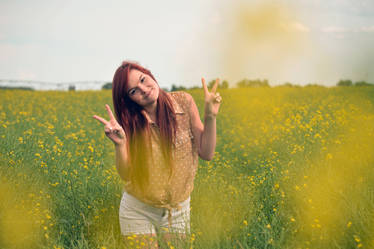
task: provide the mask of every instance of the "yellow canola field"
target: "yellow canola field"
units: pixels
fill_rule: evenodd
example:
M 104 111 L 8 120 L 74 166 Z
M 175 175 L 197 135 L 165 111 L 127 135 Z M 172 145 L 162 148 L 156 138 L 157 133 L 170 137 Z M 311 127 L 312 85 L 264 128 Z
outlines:
M 276 87 L 265 88 L 220 89 L 223 100 L 217 120 L 217 145 L 214 159 L 208 162 L 200 160 L 195 186 L 191 199 L 191 231 L 183 248 L 374 248 L 374 219 L 373 215 L 374 185 L 374 87 Z M 113 143 L 105 137 L 102 125 L 91 117 L 95 114 L 107 118 L 104 104 L 112 104 L 110 91 L 92 91 L 76 92 L 0 90 L 0 248 L 124 248 L 119 231 L 118 214 L 122 183 L 116 172 Z M 203 121 L 203 93 L 201 89 L 189 90 L 198 106 Z M 132 248 L 141 248 L 143 244 L 136 235 L 130 241 Z M 170 242 L 164 247 L 175 248 Z

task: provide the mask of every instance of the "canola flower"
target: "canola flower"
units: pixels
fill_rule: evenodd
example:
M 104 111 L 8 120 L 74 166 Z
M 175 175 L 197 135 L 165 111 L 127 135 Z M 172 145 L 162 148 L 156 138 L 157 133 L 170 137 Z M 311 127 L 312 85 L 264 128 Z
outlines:
M 374 223 L 372 209 L 374 149 L 374 89 L 370 88 L 278 87 L 219 90 L 224 100 L 217 122 L 217 147 L 214 160 L 200 163 L 191 200 L 191 231 L 183 248 L 334 248 L 339 247 L 366 248 L 374 246 L 372 238 Z M 0 237 L 0 248 L 12 245 L 16 248 L 28 243 L 37 247 L 56 248 L 123 248 L 118 222 L 118 209 L 121 196 L 121 181 L 116 172 L 113 149 L 103 133 L 90 118 L 93 113 L 104 112 L 102 105 L 111 102 L 111 91 L 59 92 L 45 92 L 0 90 L 0 176 L 1 182 L 0 231 L 19 231 L 11 236 Z M 199 91 L 190 90 L 202 114 L 203 98 Z M 18 218 L 20 213 L 34 218 L 30 226 L 25 226 Z M 134 248 L 146 246 L 134 237 L 132 241 Z M 164 246 L 177 249 L 178 241 Z M 33 238 L 21 240 L 25 234 L 32 234 Z

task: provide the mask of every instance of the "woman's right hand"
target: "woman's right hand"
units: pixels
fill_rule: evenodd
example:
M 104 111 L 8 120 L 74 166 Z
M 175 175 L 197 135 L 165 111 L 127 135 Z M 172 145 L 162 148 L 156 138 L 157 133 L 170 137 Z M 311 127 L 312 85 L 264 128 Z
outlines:
M 126 135 L 122 127 L 121 126 L 116 120 L 109 106 L 109 105 L 106 104 L 105 106 L 107 110 L 110 120 L 108 121 L 96 115 L 93 116 L 93 118 L 101 122 L 104 126 L 104 131 L 107 137 L 112 140 L 115 145 L 125 145 L 126 143 Z

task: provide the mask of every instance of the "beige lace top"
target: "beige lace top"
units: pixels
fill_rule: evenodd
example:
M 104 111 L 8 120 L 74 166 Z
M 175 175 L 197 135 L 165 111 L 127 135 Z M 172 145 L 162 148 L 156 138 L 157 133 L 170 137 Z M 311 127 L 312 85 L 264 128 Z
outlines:
M 166 170 L 159 141 L 160 137 L 159 128 L 148 116 L 144 111 L 143 113 L 150 124 L 152 151 L 152 158 L 150 158 L 149 177 L 149 187 L 144 196 L 137 191 L 132 185 L 130 181 L 126 182 L 124 186 L 125 191 L 142 201 L 155 207 L 166 208 L 169 210 L 169 226 L 171 222 L 171 209 L 174 208 L 180 209 L 179 204 L 189 197 L 194 187 L 194 178 L 197 170 L 198 162 L 198 150 L 191 130 L 190 109 L 190 104 L 186 97 L 187 93 L 179 91 L 180 92 L 172 92 L 168 93 L 171 98 L 174 110 L 176 114 L 177 126 L 175 145 L 172 152 L 174 165 L 173 175 L 169 178 L 169 170 Z

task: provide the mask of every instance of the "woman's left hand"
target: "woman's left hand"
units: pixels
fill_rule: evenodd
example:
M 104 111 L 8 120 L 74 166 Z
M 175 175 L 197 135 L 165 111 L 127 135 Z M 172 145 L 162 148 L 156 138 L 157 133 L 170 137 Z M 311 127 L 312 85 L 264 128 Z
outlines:
M 210 93 L 206 85 L 205 80 L 206 79 L 202 78 L 202 84 L 204 89 L 205 103 L 205 117 L 215 117 L 218 113 L 219 108 L 222 101 L 222 98 L 218 92 L 216 94 L 216 90 L 217 88 L 219 83 L 219 79 L 217 78 L 215 83 L 212 88 Z

